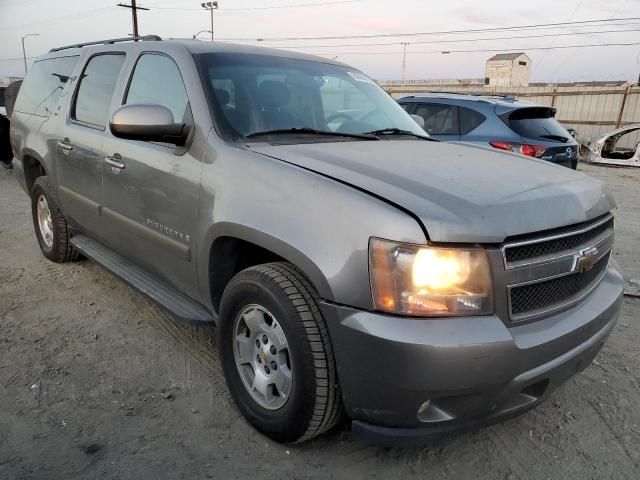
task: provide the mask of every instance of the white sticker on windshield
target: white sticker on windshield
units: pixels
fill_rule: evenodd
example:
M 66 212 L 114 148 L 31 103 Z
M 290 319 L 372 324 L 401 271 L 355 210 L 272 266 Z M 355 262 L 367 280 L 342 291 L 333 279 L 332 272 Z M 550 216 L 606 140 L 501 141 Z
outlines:
M 359 72 L 349 72 L 351 71 L 347 72 L 353 79 L 357 81 L 369 83 L 374 84 L 375 82 L 370 78 L 364 74 Z

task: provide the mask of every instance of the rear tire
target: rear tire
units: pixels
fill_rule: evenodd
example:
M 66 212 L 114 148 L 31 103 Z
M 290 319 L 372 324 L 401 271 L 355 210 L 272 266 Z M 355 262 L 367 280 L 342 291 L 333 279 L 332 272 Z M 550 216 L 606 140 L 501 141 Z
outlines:
M 296 443 L 308 440 L 327 431 L 339 422 L 344 412 L 328 330 L 317 304 L 318 298 L 307 279 L 291 264 L 279 262 L 254 266 L 240 272 L 232 279 L 223 294 L 220 311 L 219 354 L 229 389 L 240 411 L 253 426 L 268 437 L 279 442 Z M 289 383 L 281 378 L 291 378 Z
M 41 176 L 35 180 L 31 193 L 33 222 L 39 245 L 45 257 L 57 263 L 62 263 L 78 260 L 79 252 L 73 248 L 70 242 L 71 236 L 69 227 L 59 208 L 55 197 L 46 176 Z

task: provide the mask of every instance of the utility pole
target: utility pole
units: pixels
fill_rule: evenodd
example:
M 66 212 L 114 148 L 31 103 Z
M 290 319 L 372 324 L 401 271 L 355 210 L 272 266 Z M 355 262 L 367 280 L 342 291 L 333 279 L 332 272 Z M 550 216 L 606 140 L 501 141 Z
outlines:
M 131 5 L 120 3 L 116 5 L 120 7 L 130 8 L 132 12 L 133 32 L 133 37 L 136 38 L 139 36 L 138 27 L 137 14 L 137 10 L 151 10 L 148 8 L 136 6 L 136 0 L 131 0 Z
M 24 65 L 25 77 L 27 73 L 27 71 L 26 50 L 24 41 L 26 37 L 33 36 L 39 36 L 39 34 L 35 33 L 31 33 L 21 37 L 22 46 L 23 54 Z
M 201 7 L 210 12 L 211 22 L 211 39 L 212 43 L 214 41 L 213 24 L 213 10 L 219 9 L 218 8 L 218 1 L 209 1 L 205 3 L 201 3 Z
M 401 85 L 404 85 L 405 81 L 406 67 L 406 54 L 407 46 L 410 44 L 407 42 L 402 42 L 401 44 L 403 47 L 403 59 L 402 64 L 401 81 Z

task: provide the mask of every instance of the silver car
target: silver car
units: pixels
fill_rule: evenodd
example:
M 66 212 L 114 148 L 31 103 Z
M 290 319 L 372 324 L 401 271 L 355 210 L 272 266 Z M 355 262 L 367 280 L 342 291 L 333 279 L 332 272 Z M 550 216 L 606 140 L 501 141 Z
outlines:
M 102 41 L 55 49 L 35 61 L 18 95 L 11 128 L 15 176 L 31 198 L 35 233 L 44 256 L 60 263 L 88 256 L 174 314 L 180 320 L 217 325 L 219 353 L 230 392 L 247 420 L 268 437 L 283 442 L 302 442 L 325 432 L 348 416 L 353 429 L 382 444 L 412 442 L 516 415 L 542 402 L 559 384 L 589 365 L 609 335 L 619 315 L 623 281 L 612 255 L 615 202 L 601 181 L 548 162 L 487 148 L 435 142 L 366 74 L 338 62 L 300 54 L 230 44 L 145 38 Z

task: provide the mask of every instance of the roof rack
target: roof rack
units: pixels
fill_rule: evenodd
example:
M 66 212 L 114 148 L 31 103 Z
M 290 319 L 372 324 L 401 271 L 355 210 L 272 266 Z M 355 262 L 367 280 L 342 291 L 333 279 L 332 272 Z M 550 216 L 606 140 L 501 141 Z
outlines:
M 116 38 L 83 43 L 69 45 L 61 47 L 54 48 L 49 51 L 54 52 L 64 50 L 66 49 L 79 48 L 86 46 L 99 45 L 105 45 L 131 41 L 160 41 L 163 39 L 159 36 L 155 35 L 147 35 L 143 36 L 133 37 Z

